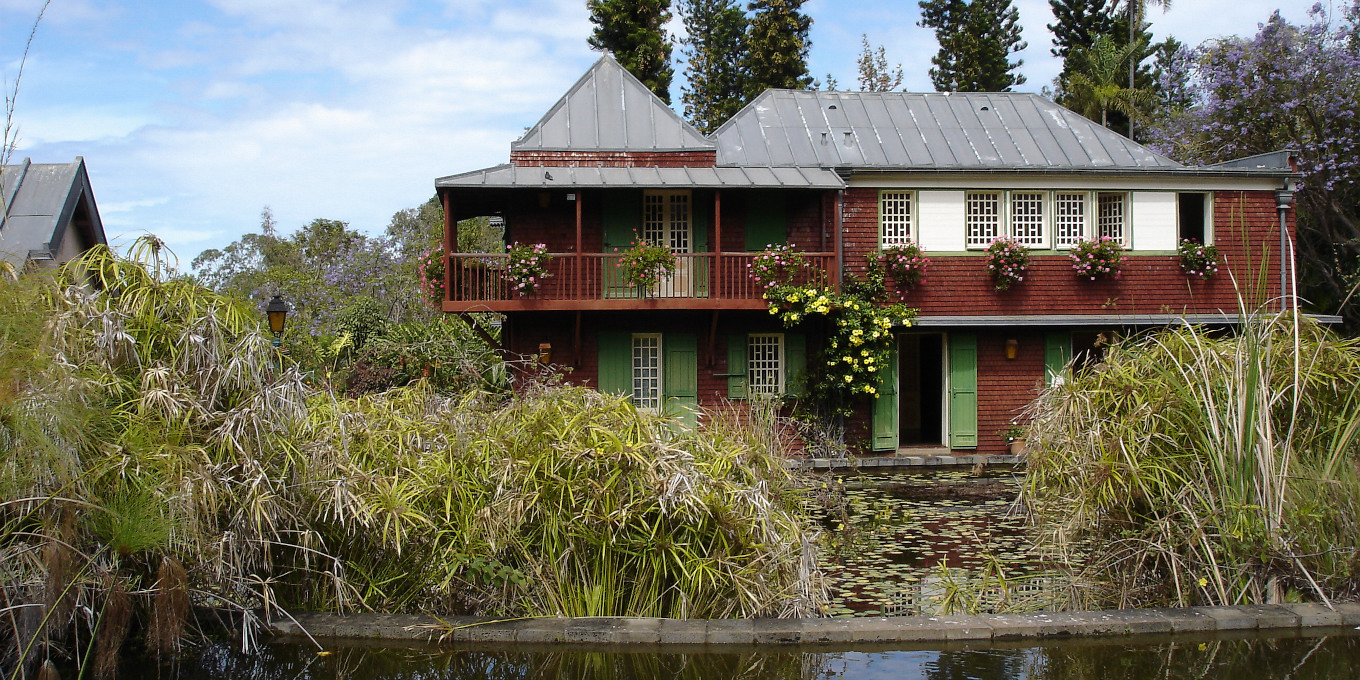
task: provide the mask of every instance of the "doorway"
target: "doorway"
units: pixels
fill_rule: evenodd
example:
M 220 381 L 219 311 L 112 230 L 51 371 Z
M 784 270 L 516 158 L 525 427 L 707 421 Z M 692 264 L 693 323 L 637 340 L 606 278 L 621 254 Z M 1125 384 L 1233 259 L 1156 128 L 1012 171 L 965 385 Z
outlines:
M 944 446 L 945 362 L 943 334 L 920 333 L 900 335 L 898 358 L 899 446 Z

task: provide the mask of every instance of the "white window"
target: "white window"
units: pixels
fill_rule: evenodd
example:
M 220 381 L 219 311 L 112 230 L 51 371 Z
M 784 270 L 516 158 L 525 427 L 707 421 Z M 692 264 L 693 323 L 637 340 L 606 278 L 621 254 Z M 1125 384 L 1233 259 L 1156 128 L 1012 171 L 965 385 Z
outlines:
M 1030 247 L 1043 247 L 1046 243 L 1044 234 L 1045 218 L 1045 202 L 1046 194 L 1042 192 L 1017 192 L 1010 192 L 1010 234 L 1017 242 Z
M 965 205 L 965 221 L 967 232 L 966 245 L 971 248 L 984 248 L 1001 234 L 1001 192 L 966 192 Z
M 1095 237 L 1109 237 L 1127 246 L 1127 226 L 1128 202 L 1126 193 L 1118 192 L 1102 192 L 1097 194 L 1097 212 Z
M 664 245 L 677 253 L 689 253 L 691 249 L 691 240 L 690 193 L 685 191 L 649 191 L 644 193 L 642 238 L 650 243 Z
M 911 240 L 913 231 L 913 192 L 895 191 L 881 191 L 879 207 L 881 246 L 885 248 L 896 245 L 903 245 Z
M 784 334 L 750 334 L 748 338 L 748 380 L 749 392 L 753 395 L 781 395 L 785 390 L 784 351 Z
M 652 409 L 659 409 L 661 405 L 661 336 L 657 334 L 640 334 L 632 336 L 632 400 L 639 408 Z
M 1054 199 L 1054 225 L 1055 247 L 1061 249 L 1073 247 L 1086 234 L 1088 193 L 1084 192 L 1056 192 Z

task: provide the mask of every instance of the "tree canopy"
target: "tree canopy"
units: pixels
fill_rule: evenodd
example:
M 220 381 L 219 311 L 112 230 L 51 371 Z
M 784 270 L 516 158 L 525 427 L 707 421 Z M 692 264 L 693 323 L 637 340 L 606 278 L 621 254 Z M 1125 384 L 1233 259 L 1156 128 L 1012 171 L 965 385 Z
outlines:
M 922 18 L 918 25 L 934 30 L 939 47 L 929 73 L 936 91 L 983 92 L 1003 92 L 1025 82 L 1025 77 L 1018 72 L 1024 60 L 1009 61 L 1010 55 L 1026 48 L 1028 44 L 1022 39 L 1018 12 L 1010 0 L 919 0 Z
M 747 53 L 744 67 L 746 72 L 745 94 L 748 101 L 768 88 L 803 89 L 811 85 L 812 79 L 806 62 L 811 45 L 809 35 L 812 19 L 799 11 L 806 0 L 752 0 L 747 7 L 752 14 L 749 19 L 746 38 Z
M 663 26 L 671 19 L 670 0 L 586 0 L 590 18 L 595 27 L 587 42 L 592 49 L 611 52 L 624 67 L 666 103 L 670 103 L 670 87 L 674 72 L 671 63 L 672 45 Z
M 746 103 L 743 64 L 745 59 L 747 18 L 735 0 L 680 0 L 678 7 L 686 33 L 681 41 L 686 80 L 681 95 L 685 118 L 705 134 L 712 133 Z

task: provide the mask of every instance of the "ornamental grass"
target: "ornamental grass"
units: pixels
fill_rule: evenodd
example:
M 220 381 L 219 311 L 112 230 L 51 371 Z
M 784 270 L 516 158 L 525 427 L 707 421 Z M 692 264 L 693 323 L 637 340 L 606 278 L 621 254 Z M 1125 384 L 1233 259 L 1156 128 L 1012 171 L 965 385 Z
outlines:
M 287 618 L 289 609 L 420 611 L 508 616 L 552 615 L 705 617 L 788 616 L 817 612 L 825 600 L 808 529 L 773 441 L 754 423 L 715 422 L 696 432 L 584 388 L 537 387 L 518 397 L 475 390 L 451 397 L 421 383 L 353 400 L 315 389 L 271 347 L 254 310 L 169 274 L 156 241 L 142 241 L 130 261 L 99 247 L 55 274 L 0 280 L 0 606 L 13 614 L 0 623 L 0 667 L 35 669 L 42 659 L 69 654 L 89 672 L 107 677 L 125 640 L 145 640 L 160 657 L 173 656 L 194 628 L 186 613 L 196 606 L 231 611 L 246 646 L 253 645 L 263 619 Z
M 1306 600 L 1324 602 L 1360 597 L 1360 342 L 1340 339 L 1318 325 L 1290 314 L 1254 316 L 1235 334 L 1186 326 L 1120 342 L 1110 347 L 1103 362 L 1045 390 L 1028 411 L 1029 474 L 1023 496 L 1048 544 L 1064 554 L 1081 587 L 1072 590 L 1072 607 L 1227 605 Z

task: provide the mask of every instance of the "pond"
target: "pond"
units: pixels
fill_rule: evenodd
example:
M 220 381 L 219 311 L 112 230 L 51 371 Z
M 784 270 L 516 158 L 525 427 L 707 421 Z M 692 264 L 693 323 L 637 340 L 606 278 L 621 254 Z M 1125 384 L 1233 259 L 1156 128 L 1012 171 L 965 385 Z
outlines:
M 270 643 L 253 655 L 244 655 L 233 645 L 215 642 L 202 647 L 196 657 L 174 665 L 123 665 L 121 677 L 177 680 L 316 680 L 338 678 L 357 680 L 512 680 L 546 678 L 593 678 L 626 680 L 660 678 L 779 680 L 863 680 L 897 678 L 1000 680 L 1023 679 L 1045 680 L 1179 678 L 1291 678 L 1297 680 L 1360 677 L 1360 630 L 1341 629 L 1297 637 L 1222 636 L 1058 641 L 1039 645 L 964 644 L 914 648 L 861 648 L 838 650 L 811 648 L 688 648 L 512 648 L 492 649 L 388 648 L 358 645 L 329 647 L 323 655 L 312 646 Z
M 832 599 L 828 613 L 835 616 L 939 614 L 946 598 L 953 596 L 958 611 L 1035 611 L 1048 608 L 1049 564 L 1031 543 L 1025 521 L 1015 507 L 1022 480 L 1021 473 L 1009 466 L 979 470 L 957 469 L 824 475 L 808 508 L 825 533 L 819 550 Z

